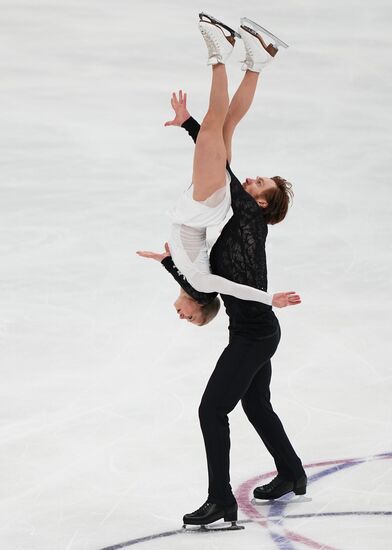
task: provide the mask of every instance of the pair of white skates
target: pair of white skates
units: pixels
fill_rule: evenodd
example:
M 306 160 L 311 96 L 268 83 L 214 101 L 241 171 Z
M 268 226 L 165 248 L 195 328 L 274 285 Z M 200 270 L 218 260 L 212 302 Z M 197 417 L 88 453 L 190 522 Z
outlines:
M 255 72 L 259 72 L 265 68 L 274 58 L 280 47 L 286 48 L 289 46 L 269 31 L 251 20 L 247 18 L 241 18 L 241 22 L 238 32 L 228 26 L 215 18 L 205 13 L 199 13 L 199 27 L 208 49 L 208 65 L 213 65 L 219 63 L 225 64 L 232 52 L 235 44 L 236 38 L 241 38 L 245 47 L 246 56 L 242 66 L 243 71 L 249 70 Z M 268 37 L 267 41 L 273 41 L 267 45 L 263 37 Z

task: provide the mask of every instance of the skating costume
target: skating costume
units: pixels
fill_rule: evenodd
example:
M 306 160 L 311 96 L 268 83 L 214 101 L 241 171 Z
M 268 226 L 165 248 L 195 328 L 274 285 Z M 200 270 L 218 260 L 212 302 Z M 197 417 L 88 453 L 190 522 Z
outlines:
M 243 300 L 223 294 L 222 298 L 229 318 L 229 343 L 221 355 L 208 383 L 199 408 L 199 416 L 205 444 L 208 464 L 209 482 L 208 502 L 228 506 L 235 502 L 230 484 L 229 471 L 229 453 L 230 445 L 228 415 L 240 400 L 247 416 L 275 461 L 277 470 L 281 478 L 294 481 L 305 475 L 300 459 L 296 454 L 270 401 L 271 359 L 280 341 L 280 328 L 278 320 L 269 305 Z M 268 229 L 262 210 L 246 191 L 227 164 L 227 169 L 231 177 L 230 185 L 233 214 L 212 249 L 210 255 L 211 269 L 213 273 L 240 283 L 267 291 L 267 273 L 265 245 Z M 194 119 L 190 118 L 183 125 L 195 142 L 200 126 Z
M 231 172 L 229 166 L 226 172 L 226 184 L 205 201 L 195 201 L 192 196 L 194 190 L 192 185 L 183 193 L 178 201 L 169 213 L 172 223 L 172 228 L 169 243 L 170 252 L 175 265 L 180 272 L 194 289 L 203 293 L 209 293 L 216 292 L 233 296 L 242 300 L 250 300 L 270 305 L 272 301 L 272 296 L 262 289 L 244 285 L 211 273 L 210 268 L 209 256 L 206 241 L 206 228 L 211 226 L 218 225 L 223 222 L 231 206 Z

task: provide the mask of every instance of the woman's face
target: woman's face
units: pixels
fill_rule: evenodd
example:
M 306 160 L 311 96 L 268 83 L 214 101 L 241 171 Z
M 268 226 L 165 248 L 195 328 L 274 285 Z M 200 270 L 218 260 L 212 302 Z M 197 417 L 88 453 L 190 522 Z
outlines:
M 201 324 L 203 320 L 202 311 L 202 306 L 197 302 L 185 293 L 181 293 L 177 299 L 173 304 L 178 314 L 180 319 L 184 319 L 192 323 L 197 325 Z

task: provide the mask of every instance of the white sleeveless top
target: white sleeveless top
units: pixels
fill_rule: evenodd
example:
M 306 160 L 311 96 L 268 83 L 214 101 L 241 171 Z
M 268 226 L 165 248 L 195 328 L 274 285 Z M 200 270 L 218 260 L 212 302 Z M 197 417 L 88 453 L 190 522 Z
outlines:
M 194 201 L 192 184 L 182 195 L 169 213 L 172 221 L 172 228 L 169 246 L 173 260 L 176 266 L 192 285 L 191 280 L 196 273 L 210 273 L 209 257 L 206 240 L 206 228 L 219 224 L 223 222 L 231 206 L 230 183 L 230 175 L 226 171 L 226 185 L 217 191 L 205 201 Z

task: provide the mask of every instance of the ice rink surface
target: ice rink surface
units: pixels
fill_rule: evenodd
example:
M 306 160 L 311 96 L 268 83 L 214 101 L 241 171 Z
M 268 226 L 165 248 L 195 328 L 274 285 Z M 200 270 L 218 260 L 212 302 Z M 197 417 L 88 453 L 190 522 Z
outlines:
M 390 245 L 391 217 L 391 5 L 389 1 L 292 0 L 233 2 L 218 0 L 201 5 L 189 1 L 133 0 L 1 0 L 1 39 L 0 322 L 1 359 L 0 440 L 0 548 L 6 550 L 97 550 L 108 548 L 182 549 L 386 550 L 391 541 L 391 385 L 390 381 L 391 331 Z M 135 249 L 161 250 L 170 226 L 165 211 L 190 181 L 193 144 L 183 129 L 162 127 L 171 116 L 170 93 L 183 87 L 189 94 L 189 111 L 199 120 L 206 110 L 210 77 L 204 45 L 197 28 L 197 12 L 203 9 L 235 26 L 242 14 L 262 23 L 291 45 L 265 72 L 251 112 L 236 131 L 232 168 L 240 178 L 279 174 L 293 182 L 296 200 L 285 222 L 269 229 L 268 249 L 269 291 L 296 290 L 303 296 L 302 306 L 278 311 L 283 338 L 273 361 L 272 401 L 306 467 L 310 482 L 307 496 L 256 505 L 250 500 L 253 487 L 273 475 L 274 463 L 238 406 L 230 417 L 232 439 L 231 474 L 245 530 L 231 533 L 181 534 L 182 515 L 197 508 L 206 498 L 206 463 L 196 410 L 205 385 L 228 338 L 225 312 L 203 329 L 178 320 L 172 304 L 177 294 L 176 285 L 158 263 L 135 256 Z M 229 64 L 231 93 L 240 80 L 239 62 L 244 53 L 239 43 Z

